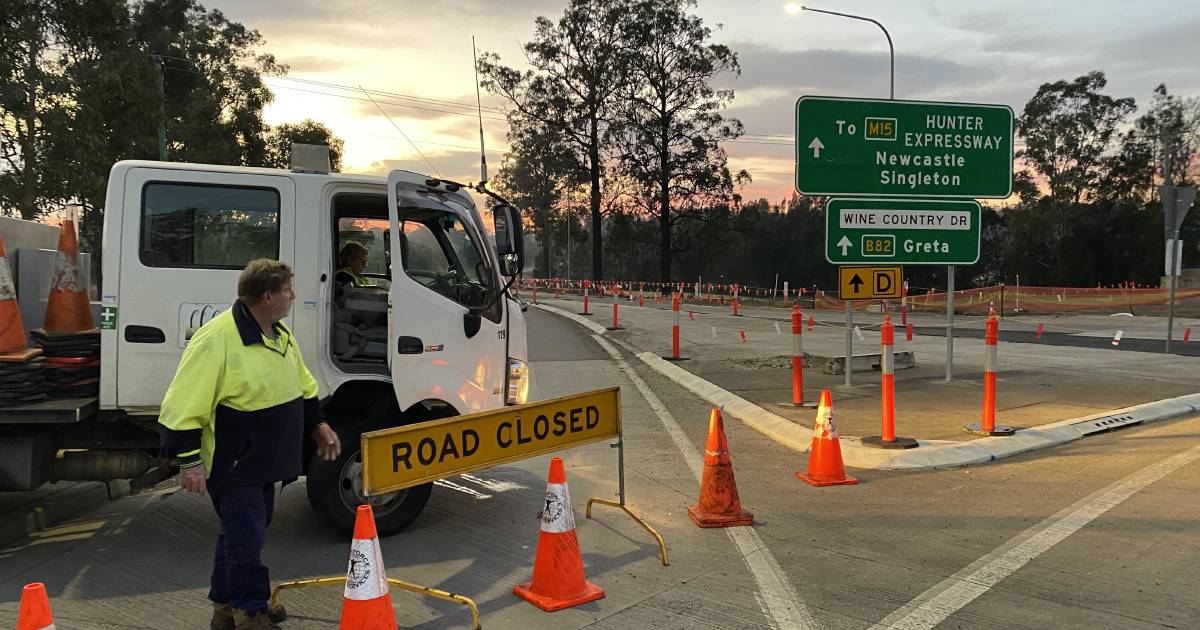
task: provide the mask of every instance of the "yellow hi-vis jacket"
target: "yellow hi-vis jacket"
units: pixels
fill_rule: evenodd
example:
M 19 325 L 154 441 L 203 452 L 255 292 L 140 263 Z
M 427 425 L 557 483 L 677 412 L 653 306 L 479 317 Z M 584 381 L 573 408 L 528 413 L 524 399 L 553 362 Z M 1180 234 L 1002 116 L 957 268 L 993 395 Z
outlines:
M 335 280 L 340 283 L 349 285 L 355 287 L 372 287 L 377 286 L 373 279 L 357 274 L 349 267 L 343 267 L 338 269 L 335 275 Z
M 260 485 L 293 479 L 302 474 L 305 438 L 320 421 L 317 383 L 303 362 L 299 347 L 290 330 L 281 323 L 275 324 L 276 340 L 267 338 L 245 304 L 241 300 L 202 326 L 191 339 L 161 406 L 159 423 L 167 429 L 162 436 L 166 453 L 179 457 L 181 469 L 204 463 L 210 481 L 230 485 Z

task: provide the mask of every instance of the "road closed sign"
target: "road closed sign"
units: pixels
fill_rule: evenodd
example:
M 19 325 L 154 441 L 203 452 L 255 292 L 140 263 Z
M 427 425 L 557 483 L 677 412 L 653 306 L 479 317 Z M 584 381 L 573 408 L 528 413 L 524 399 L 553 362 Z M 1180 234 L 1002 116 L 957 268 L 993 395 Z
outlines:
M 410 487 L 447 477 L 617 437 L 621 429 L 619 388 L 608 388 L 541 402 L 364 433 L 362 438 L 363 488 L 368 496 Z
M 839 283 L 840 299 L 848 300 L 899 299 L 902 294 L 903 280 L 902 267 L 840 267 L 839 272 Z

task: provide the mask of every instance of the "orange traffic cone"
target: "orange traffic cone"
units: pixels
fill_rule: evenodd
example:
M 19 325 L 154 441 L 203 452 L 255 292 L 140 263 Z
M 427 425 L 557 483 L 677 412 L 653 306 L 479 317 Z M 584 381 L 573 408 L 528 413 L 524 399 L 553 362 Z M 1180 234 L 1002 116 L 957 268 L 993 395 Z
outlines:
M 841 453 L 839 439 L 833 415 L 831 396 L 828 389 L 824 389 L 820 397 L 816 423 L 810 453 L 807 473 L 797 472 L 797 477 L 814 486 L 853 485 L 858 483 L 858 479 L 846 475 Z
M 729 448 L 723 425 L 721 409 L 713 408 L 710 414 L 709 426 L 705 449 L 705 463 L 702 477 L 699 504 L 687 507 L 688 514 L 697 525 L 703 528 L 710 528 L 749 525 L 753 524 L 753 515 L 742 508 L 734 476 Z
M 88 296 L 86 292 L 86 279 L 82 278 L 79 260 L 78 243 L 73 220 L 64 220 L 61 229 L 54 274 L 51 286 L 43 329 L 52 333 L 71 333 L 94 329 Z
M 340 630 L 396 630 L 397 626 L 392 606 L 386 574 L 374 521 L 371 505 L 360 505 L 357 509 L 355 527 L 352 540 L 340 624 Z
M 0 237 L 0 355 L 4 355 L 23 352 L 28 348 L 25 330 L 16 299 L 15 286 L 12 276 L 10 267 L 7 262 L 3 239 Z
M 47 594 L 43 583 L 37 582 L 26 585 L 22 592 L 16 626 L 16 630 L 56 630 Z
M 551 612 L 597 600 L 605 596 L 604 589 L 586 580 L 576 533 L 573 511 L 562 460 L 558 457 L 552 457 L 533 572 L 531 581 L 514 587 L 514 594 L 547 612 Z

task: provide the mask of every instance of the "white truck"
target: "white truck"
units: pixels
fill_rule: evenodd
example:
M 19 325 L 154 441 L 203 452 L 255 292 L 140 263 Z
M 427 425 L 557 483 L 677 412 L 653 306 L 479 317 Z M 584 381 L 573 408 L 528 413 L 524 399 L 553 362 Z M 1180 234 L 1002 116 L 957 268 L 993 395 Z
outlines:
M 294 266 L 295 306 L 287 322 L 299 340 L 307 364 L 318 381 L 324 414 L 344 444 L 341 458 L 329 464 L 313 458 L 307 463 L 307 495 L 314 510 L 334 525 L 350 532 L 356 507 L 363 502 L 359 437 L 361 432 L 523 403 L 528 394 L 527 334 L 523 308 L 506 290 L 523 269 L 523 241 L 519 211 L 488 190 L 495 244 L 472 197 L 463 185 L 397 169 L 385 177 L 331 173 L 318 162 L 285 170 L 126 160 L 113 166 L 108 182 L 102 258 L 100 394 L 98 400 L 54 401 L 0 411 L 0 490 L 27 490 L 47 481 L 131 479 L 135 487 L 151 486 L 175 473 L 170 463 L 159 458 L 156 414 L 188 340 L 198 327 L 234 302 L 238 273 L 249 260 L 262 257 L 279 259 Z M 432 483 L 371 498 L 380 534 L 396 533 L 418 517 L 430 494 Z M 365 275 L 374 286 L 349 286 L 335 280 L 341 250 L 349 243 L 359 243 L 369 251 Z

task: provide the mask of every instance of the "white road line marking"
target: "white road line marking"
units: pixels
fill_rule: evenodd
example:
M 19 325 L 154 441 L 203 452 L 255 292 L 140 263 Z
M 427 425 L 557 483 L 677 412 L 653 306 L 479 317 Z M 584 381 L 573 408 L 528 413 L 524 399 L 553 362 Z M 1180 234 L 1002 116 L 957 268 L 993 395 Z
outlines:
M 1090 495 L 1037 524 L 933 587 L 873 626 L 871 630 L 921 630 L 931 629 L 1037 557 L 1112 508 L 1178 469 L 1200 459 L 1200 446 L 1196 446 L 1156 464 L 1144 468 Z
M 723 528 L 738 549 L 758 585 L 761 596 L 759 603 L 772 627 L 778 630 L 807 629 L 816 629 L 820 627 L 794 590 L 785 574 L 767 547 L 755 531 L 748 527 Z M 613 358 L 661 421 L 680 452 L 696 480 L 700 481 L 703 469 L 703 461 L 699 452 L 661 401 L 645 382 L 629 365 L 615 348 L 599 335 L 593 335 L 593 339 Z

